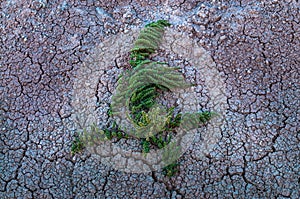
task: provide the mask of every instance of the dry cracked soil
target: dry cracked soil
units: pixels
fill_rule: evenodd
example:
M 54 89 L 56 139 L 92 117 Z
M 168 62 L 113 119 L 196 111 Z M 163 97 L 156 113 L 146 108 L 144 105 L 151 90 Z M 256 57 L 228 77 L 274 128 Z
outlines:
M 193 198 L 291 198 L 296 199 L 300 197 L 300 19 L 300 2 L 296 0 L 278 0 L 264 1 L 242 0 L 225 1 L 161 0 L 131 1 L 53 0 L 2 0 L 0 4 L 0 153 L 0 198 L 6 199 L 15 198 Z M 148 23 L 159 19 L 167 19 L 172 23 L 171 30 L 183 33 L 192 41 L 209 53 L 214 69 L 223 80 L 226 109 L 222 113 L 224 117 L 219 136 L 213 147 L 202 156 L 197 155 L 204 149 L 201 144 L 206 136 L 198 138 L 180 158 L 179 172 L 170 178 L 163 176 L 160 170 L 143 173 L 131 173 L 120 171 L 105 164 L 87 150 L 75 155 L 71 154 L 70 149 L 76 133 L 76 123 L 74 119 L 74 85 L 78 85 L 83 65 L 97 47 L 114 59 L 102 72 L 90 76 L 93 88 L 99 120 L 107 121 L 107 109 L 115 84 L 117 75 L 126 65 L 126 53 L 113 53 L 120 52 L 116 48 L 124 49 L 122 43 L 112 46 L 101 46 L 103 42 L 117 35 L 126 35 L 135 29 L 139 29 Z M 199 81 L 198 95 L 201 107 L 209 109 L 211 97 L 201 76 L 193 80 Z M 172 52 L 168 56 L 172 62 L 188 69 L 190 62 Z M 186 76 L 194 71 L 184 70 Z M 84 84 L 87 89 L 91 84 Z M 81 97 L 88 93 L 82 92 Z

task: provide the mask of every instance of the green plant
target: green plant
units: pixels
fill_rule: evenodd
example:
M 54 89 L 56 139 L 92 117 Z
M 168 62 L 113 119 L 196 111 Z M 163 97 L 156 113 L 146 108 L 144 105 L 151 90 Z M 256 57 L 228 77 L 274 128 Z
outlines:
M 164 32 L 164 27 L 170 26 L 171 25 L 168 21 L 164 20 L 158 20 L 158 21 L 147 24 L 143 30 L 140 33 L 136 41 L 135 40 L 134 46 L 131 50 L 130 61 L 129 60 L 131 67 L 135 67 L 139 65 L 143 62 L 148 59 L 150 55 L 158 49 L 160 41 Z
M 155 136 L 151 136 L 149 139 L 150 143 L 155 146 L 159 148 L 160 149 L 164 148 L 166 145 L 170 143 L 172 137 L 170 135 L 165 138 L 163 136 L 161 131 L 159 134 Z
M 165 109 L 158 105 L 156 99 L 161 93 L 172 91 L 173 89 L 190 87 L 192 85 L 185 81 L 183 74 L 179 72 L 179 68 L 171 67 L 165 63 L 152 61 L 151 56 L 159 47 L 165 28 L 171 25 L 167 20 L 160 20 L 148 24 L 141 31 L 130 52 L 130 64 L 132 69 L 127 71 L 119 77 L 116 93 L 113 97 L 110 109 L 108 111 L 109 116 L 113 116 L 121 113 L 120 108 L 126 107 L 130 110 L 127 116 L 133 124 L 137 134 L 127 134 L 119 128 L 115 121 L 108 127 L 100 130 L 96 125 L 92 125 L 89 130 L 84 129 L 81 136 L 74 145 L 74 151 L 79 150 L 76 148 L 83 148 L 83 143 L 90 145 L 98 141 L 110 140 L 114 138 L 118 139 L 131 137 L 135 139 L 140 139 L 143 153 L 145 154 L 149 153 L 151 148 L 165 149 L 162 154 L 165 162 L 174 162 L 174 156 L 180 153 L 180 149 L 175 142 L 170 143 L 172 138 L 171 133 L 176 134 L 176 128 L 180 127 L 188 130 L 199 127 L 199 123 L 204 123 L 210 120 L 215 114 L 207 111 L 192 113 L 175 113 L 175 107 Z M 172 177 L 178 170 L 178 163 L 175 162 L 163 168 L 163 173 L 167 176 Z M 145 135 L 143 138 L 139 135 Z
M 210 112 L 187 113 L 183 114 L 182 113 L 174 114 L 175 107 L 169 108 L 166 115 L 163 109 L 157 107 L 156 98 L 163 92 L 168 92 L 174 89 L 190 87 L 191 85 L 186 82 L 183 76 L 178 70 L 179 68 L 169 66 L 165 63 L 152 61 L 151 56 L 158 48 L 164 32 L 164 28 L 171 24 L 164 20 L 159 20 L 145 26 L 141 31 L 130 52 L 130 63 L 133 69 L 125 72 L 119 80 L 116 94 L 113 96 L 112 105 L 115 109 L 111 109 L 113 115 L 118 113 L 119 108 L 127 106 L 130 111 L 128 115 L 136 130 L 135 138 L 144 137 L 141 142 L 144 154 L 149 153 L 151 145 L 159 149 L 163 148 L 169 144 L 171 139 L 170 132 L 177 132 L 174 130 L 182 125 L 187 130 L 198 127 L 200 123 L 205 123 L 214 115 Z M 178 153 L 179 149 L 174 144 L 165 150 L 170 150 L 175 149 Z M 164 151 L 165 156 L 171 155 L 168 151 Z
M 98 135 L 98 141 L 102 141 L 106 139 L 111 140 L 114 138 L 120 139 L 123 138 L 128 138 L 128 135 L 123 131 L 119 128 L 115 121 L 113 121 L 111 125 L 107 128 L 102 129 L 104 130 L 98 128 L 96 124 L 93 124 L 91 127 L 91 132 L 92 130 L 94 135 Z M 100 139 L 99 135 L 102 135 L 100 140 L 99 137 Z
M 179 172 L 179 168 L 177 167 L 179 167 L 179 163 L 177 162 L 170 164 L 164 167 L 162 170 L 163 175 L 168 176 L 166 177 L 171 177 L 175 175 L 175 174 Z
M 177 68 L 170 67 L 167 65 L 156 62 L 143 62 L 134 69 L 133 73 L 128 80 L 129 83 L 128 90 L 130 90 L 132 94 L 130 97 L 129 108 L 131 112 L 133 120 L 137 123 L 141 120 L 141 112 L 143 111 L 147 112 L 152 107 L 156 104 L 155 98 L 163 91 L 169 91 L 178 88 L 182 88 L 190 86 L 185 80 L 182 74 L 176 70 Z M 122 96 L 125 97 L 125 95 Z
M 167 136 L 167 139 L 163 138 L 162 133 L 159 133 L 159 135 L 155 135 L 148 138 L 143 138 L 141 142 L 143 150 L 144 155 L 145 154 L 150 152 L 150 147 L 151 145 L 157 147 L 158 149 L 162 149 L 163 148 L 170 143 L 171 139 L 171 136 Z
M 73 156 L 74 154 L 82 151 L 84 147 L 84 143 L 82 141 L 79 137 L 76 137 L 73 142 L 71 148 L 71 152 Z
M 122 131 L 120 131 L 112 129 L 104 129 L 105 137 L 109 140 L 113 140 L 111 139 L 116 138 L 120 139 L 123 138 L 127 138 L 127 135 Z
M 143 141 L 141 141 L 143 153 L 145 154 L 150 152 L 150 142 L 148 140 L 144 139 L 141 140 Z

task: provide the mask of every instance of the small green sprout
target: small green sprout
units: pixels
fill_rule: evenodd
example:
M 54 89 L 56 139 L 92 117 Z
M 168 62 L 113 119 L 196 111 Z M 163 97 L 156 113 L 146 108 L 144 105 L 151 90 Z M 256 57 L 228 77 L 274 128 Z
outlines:
M 163 176 L 164 175 L 168 177 L 171 177 L 175 175 L 175 174 L 179 172 L 179 168 L 177 167 L 179 167 L 179 163 L 177 162 L 170 164 L 162 169 Z
M 72 155 L 73 155 L 82 151 L 84 147 L 84 145 L 82 141 L 79 137 L 76 137 L 73 142 L 71 147 L 71 151 Z

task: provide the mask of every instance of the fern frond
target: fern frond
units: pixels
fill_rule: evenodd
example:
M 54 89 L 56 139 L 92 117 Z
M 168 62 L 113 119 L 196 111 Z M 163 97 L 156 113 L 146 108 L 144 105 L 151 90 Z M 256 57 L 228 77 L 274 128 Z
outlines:
M 147 59 L 150 55 L 151 54 L 157 50 L 164 31 L 165 27 L 170 25 L 168 21 L 164 20 L 159 20 L 157 21 L 149 24 L 145 26 L 145 27 L 140 33 L 137 39 L 134 44 L 134 46 L 131 50 L 131 56 L 130 54 L 131 59 L 129 62 L 132 67 L 135 67 L 140 64 L 143 60 Z
M 152 49 L 154 50 L 158 48 L 158 44 L 155 41 L 143 39 L 138 39 L 135 43 L 135 45 L 134 50 L 135 48 L 142 49 L 149 49 L 153 50 Z
M 157 95 L 157 93 L 155 87 L 151 87 L 149 88 L 148 88 L 139 92 L 133 94 L 132 98 L 131 99 L 131 103 L 138 103 L 150 97 L 153 98 L 151 97 L 156 97 Z
M 159 85 L 161 85 L 169 89 L 181 88 L 182 84 L 182 82 L 180 82 L 174 81 L 166 77 L 157 75 L 152 75 L 154 76 L 149 76 L 146 78 L 150 80 L 148 81 L 154 82 Z
M 166 20 L 159 20 L 155 22 L 152 22 L 146 25 L 145 27 L 154 27 L 158 25 L 162 25 L 166 27 L 172 25 Z
M 129 81 L 130 86 L 136 82 L 148 80 L 148 82 L 154 83 L 158 85 L 162 85 L 167 86 L 165 85 L 169 83 L 171 87 L 172 85 L 178 87 L 178 85 L 187 86 L 188 84 L 186 83 L 182 74 L 174 69 L 165 65 L 162 66 L 157 64 L 158 63 L 154 62 L 148 64 L 140 65 L 137 71 L 131 77 Z
M 150 31 L 149 30 L 141 32 L 140 37 L 139 35 L 138 40 L 143 39 L 150 41 L 152 41 L 152 42 L 157 44 L 157 46 L 160 42 L 160 41 L 162 34 L 154 34 Z
M 204 123 L 208 121 L 215 115 L 216 115 L 215 113 L 207 111 L 203 111 L 205 112 L 198 113 L 198 118 L 201 123 Z
M 143 33 L 139 35 L 145 34 L 149 34 L 153 35 L 158 38 L 161 39 L 162 36 L 164 31 L 164 28 L 160 27 L 147 27 L 140 32 Z

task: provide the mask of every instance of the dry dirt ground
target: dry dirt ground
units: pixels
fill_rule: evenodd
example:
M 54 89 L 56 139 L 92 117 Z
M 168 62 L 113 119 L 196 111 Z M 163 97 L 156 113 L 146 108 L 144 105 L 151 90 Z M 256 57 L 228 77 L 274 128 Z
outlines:
M 0 147 L 0 198 L 172 198 L 300 198 L 300 80 L 300 1 L 294 0 L 254 1 L 250 0 L 218 1 L 171 0 L 167 1 L 92 1 L 2 0 L 0 4 Z M 105 165 L 86 149 L 81 154 L 71 155 L 70 149 L 77 130 L 73 116 L 74 85 L 85 61 L 103 41 L 117 35 L 125 34 L 150 22 L 159 19 L 168 19 L 173 25 L 171 29 L 182 32 L 208 52 L 224 82 L 227 108 L 224 112 L 224 123 L 221 128 L 221 135 L 212 149 L 203 156 L 197 156 L 197 142 L 203 142 L 200 138 L 179 159 L 180 164 L 179 173 L 170 178 L 162 176 L 161 171 L 137 174 L 123 172 Z M 111 93 L 109 85 L 116 70 L 121 69 L 122 56 L 114 61 L 97 81 L 96 99 L 108 100 Z M 209 101 L 210 95 L 201 95 L 204 102 Z M 103 116 L 104 109 L 99 108 L 99 117 Z

